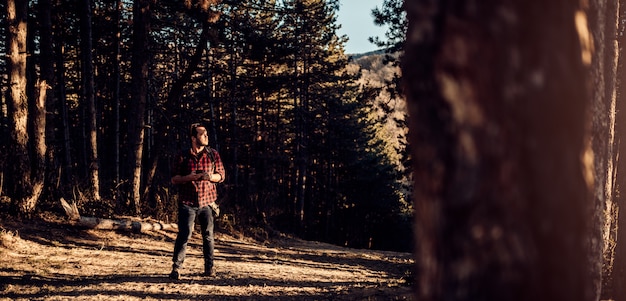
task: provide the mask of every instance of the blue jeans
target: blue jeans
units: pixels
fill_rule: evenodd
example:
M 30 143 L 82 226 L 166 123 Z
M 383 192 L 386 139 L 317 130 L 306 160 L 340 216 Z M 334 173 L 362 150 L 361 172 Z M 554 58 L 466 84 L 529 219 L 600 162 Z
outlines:
M 188 242 L 192 235 L 196 218 L 200 224 L 203 244 L 203 252 L 206 272 L 210 271 L 213 267 L 214 251 L 214 220 L 211 208 L 207 206 L 201 208 L 188 206 L 189 205 L 179 204 L 178 219 L 178 234 L 175 243 L 173 258 L 173 269 L 178 270 L 182 265 L 186 255 L 186 249 Z

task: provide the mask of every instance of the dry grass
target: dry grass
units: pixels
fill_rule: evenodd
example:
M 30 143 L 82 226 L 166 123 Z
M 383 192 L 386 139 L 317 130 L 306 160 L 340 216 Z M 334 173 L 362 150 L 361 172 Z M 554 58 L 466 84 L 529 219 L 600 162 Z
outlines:
M 29 224 L 5 221 L 0 224 L 0 249 L 0 300 L 234 300 L 412 300 L 411 290 L 406 277 L 412 263 L 410 254 L 390 252 L 348 249 L 321 243 L 289 239 L 284 239 L 264 245 L 245 239 L 238 239 L 217 233 L 215 278 L 202 277 L 202 262 L 201 241 L 196 233 L 192 239 L 180 282 L 167 279 L 171 264 L 171 255 L 176 232 L 158 231 L 140 234 L 135 233 L 77 229 L 58 221 L 42 221 Z
M 20 243 L 19 235 L 18 237 L 17 232 L 13 232 L 2 229 L 1 231 L 0 229 L 0 250 L 7 249 L 11 249 L 16 247 L 14 246 Z

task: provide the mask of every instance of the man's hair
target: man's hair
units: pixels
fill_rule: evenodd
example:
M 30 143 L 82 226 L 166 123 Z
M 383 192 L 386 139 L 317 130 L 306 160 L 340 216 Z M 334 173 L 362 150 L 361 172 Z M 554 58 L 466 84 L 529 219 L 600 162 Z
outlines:
M 201 123 L 195 123 L 191 124 L 189 133 L 190 137 L 196 137 L 198 133 L 197 128 L 200 127 L 206 127 Z

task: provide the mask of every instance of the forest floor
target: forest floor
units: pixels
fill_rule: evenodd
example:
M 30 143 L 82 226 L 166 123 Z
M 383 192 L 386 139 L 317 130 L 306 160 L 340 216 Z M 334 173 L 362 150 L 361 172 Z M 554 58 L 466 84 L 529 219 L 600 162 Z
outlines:
M 196 230 L 188 247 L 187 258 L 181 272 L 181 279 L 176 281 L 168 278 L 171 267 L 171 258 L 176 230 L 137 233 L 121 231 L 80 229 L 60 218 L 50 215 L 27 221 L 17 221 L 4 216 L 0 217 L 0 301 L 11 300 L 211 300 L 413 300 L 409 273 L 413 261 L 410 253 L 351 249 L 322 243 L 283 237 L 262 243 L 251 239 L 233 237 L 216 230 L 216 278 L 203 277 L 202 242 Z

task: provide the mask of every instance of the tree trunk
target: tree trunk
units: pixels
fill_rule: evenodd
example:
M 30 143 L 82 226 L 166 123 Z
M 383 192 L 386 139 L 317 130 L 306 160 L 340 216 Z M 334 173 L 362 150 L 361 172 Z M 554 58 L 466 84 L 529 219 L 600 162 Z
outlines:
M 10 144 L 9 161 L 13 163 L 8 165 L 7 194 L 12 200 L 14 211 L 28 213 L 23 201 L 27 198 L 30 188 L 31 169 L 28 149 L 29 137 L 27 128 L 28 116 L 28 106 L 26 88 L 27 84 L 26 67 L 27 53 L 26 49 L 27 29 L 27 12 L 28 0 L 7 0 L 7 12 L 8 31 L 7 40 L 7 66 L 9 86 L 7 105 L 10 129 L 9 146 Z
M 615 152 L 614 148 L 615 118 L 615 79 L 617 50 L 615 37 L 617 26 L 617 8 L 614 2 L 608 1 L 590 1 L 590 7 L 586 10 L 589 17 L 589 26 L 594 38 L 594 49 L 590 77 L 594 80 L 591 86 L 592 98 L 592 126 L 591 143 L 594 154 L 594 176 L 595 180 L 594 197 L 594 206 L 588 243 L 588 253 L 594 290 L 594 300 L 599 300 L 602 289 L 603 266 L 609 267 L 603 263 L 603 258 L 608 258 L 609 242 L 608 236 L 610 233 L 611 217 L 610 213 L 613 207 L 613 181 Z
M 622 158 L 626 152 L 622 152 L 626 147 L 626 101 L 624 101 L 624 94 L 620 93 L 618 110 L 617 125 L 617 146 L 620 156 L 617 160 L 616 189 L 615 201 L 617 204 L 617 227 L 616 243 L 614 253 L 614 259 L 607 287 L 604 288 L 604 295 L 602 299 L 618 301 L 626 301 L 626 271 L 626 196 L 624 190 L 626 186 L 626 158 Z M 620 87 L 620 92 L 624 89 Z M 623 74 L 622 70 L 619 74 Z M 620 66 L 620 69 L 624 68 Z
M 129 122 L 129 142 L 131 146 L 130 162 L 132 167 L 131 190 L 131 201 L 135 214 L 141 214 L 141 169 L 143 157 L 143 148 L 146 104 L 148 95 L 148 75 L 149 49 L 148 36 L 150 32 L 150 20 L 152 0 L 135 0 L 133 11 L 134 28 L 133 40 L 132 71 L 133 101 L 131 107 L 131 116 Z
M 36 90 L 29 111 L 27 87 L 27 29 L 28 1 L 7 1 L 7 18 L 9 27 L 7 44 L 8 48 L 7 70 L 9 71 L 9 88 L 8 110 L 10 122 L 10 157 L 8 187 L 8 196 L 12 199 L 14 211 L 27 215 L 32 213 L 43 190 L 45 171 L 45 158 L 46 148 L 45 135 L 46 119 L 45 101 L 47 85 L 45 81 L 35 85 Z M 29 122 L 33 132 L 29 134 Z
M 61 172 L 63 174 L 62 178 L 66 186 L 69 185 L 74 177 L 73 163 L 71 152 L 70 128 L 68 108 L 66 97 L 66 86 L 65 88 L 66 78 L 65 76 L 66 72 L 64 57 L 65 53 L 65 49 L 63 43 L 57 43 L 55 46 L 56 52 L 55 56 L 56 62 L 56 82 L 57 80 L 56 90 L 58 94 L 59 102 L 60 119 L 62 138 L 62 151 L 63 165 L 64 167 Z M 54 33 L 59 37 L 63 37 L 63 25 L 62 20 L 58 19 L 54 21 L 61 24 Z
M 30 115 L 33 131 L 31 136 L 33 153 L 30 190 L 30 194 L 22 201 L 22 211 L 30 213 L 36 208 L 37 202 L 43 191 L 45 182 L 46 158 L 47 149 L 46 138 L 46 113 L 45 102 L 47 95 L 47 90 L 49 87 L 45 81 L 40 81 L 35 86 L 35 93 L 33 110 Z
M 172 103 L 177 103 L 182 98 L 185 86 L 191 81 L 193 74 L 197 71 L 204 52 L 207 48 L 208 41 L 212 44 L 217 42 L 217 38 L 214 33 L 210 30 L 210 24 L 206 21 L 203 26 L 199 41 L 194 50 L 194 52 L 191 56 L 187 65 L 187 69 L 184 70 L 180 76 L 173 81 L 172 86 L 168 94 L 168 101 Z
M 98 145 L 97 118 L 95 100 L 95 90 L 92 48 L 92 34 L 91 17 L 92 13 L 91 6 L 91 0 L 82 0 L 82 6 L 81 29 L 81 48 L 83 56 L 83 86 L 84 100 L 87 108 L 85 122 L 87 126 L 87 131 L 88 143 L 87 145 L 89 166 L 88 171 L 93 199 L 100 202 Z
M 52 5 L 51 0 L 39 0 L 40 40 L 40 58 L 41 81 L 47 83 L 49 90 L 56 86 L 54 82 L 54 57 L 55 57 L 53 45 L 52 23 L 52 13 L 51 15 Z M 47 149 L 46 158 L 48 161 L 46 168 L 46 178 L 49 179 L 44 185 L 49 185 L 54 182 L 51 175 L 55 175 L 57 179 L 61 175 L 55 172 L 58 168 L 58 163 L 57 157 L 58 149 L 55 144 L 56 139 L 55 132 L 59 115 L 58 112 L 58 101 L 55 92 L 46 93 L 45 106 L 46 116 L 44 116 L 45 120 L 45 136 Z M 55 194 L 59 187 L 56 187 Z
M 604 289 L 603 299 L 619 301 L 626 301 L 626 262 L 626 182 L 626 146 L 626 84 L 623 79 L 626 74 L 624 56 L 622 55 L 626 40 L 626 1 L 619 0 L 619 30 L 617 35 L 619 56 L 618 54 L 617 81 L 617 87 L 615 144 L 617 155 L 616 162 L 615 189 L 616 219 L 616 237 L 615 248 L 613 252 L 613 263 L 607 285 Z
M 580 11 L 575 2 L 510 2 L 488 1 L 474 2 L 458 0 L 445 2 L 429 1 L 405 1 L 409 23 L 402 69 L 409 113 L 409 126 L 415 185 L 414 198 L 416 213 L 417 299 L 422 300 L 592 300 L 593 296 L 585 247 L 593 178 L 591 149 L 586 142 L 588 138 L 587 108 L 590 93 L 586 89 L 586 76 L 591 59 L 591 49 L 585 14 Z
M 122 0 L 116 0 L 116 32 L 114 44 L 115 44 L 114 63 L 114 77 L 115 85 L 113 98 L 114 106 L 114 142 L 115 180 L 116 186 L 120 181 L 120 125 L 121 121 L 120 114 L 120 93 L 121 73 L 120 69 L 121 57 L 121 20 L 123 4 Z

